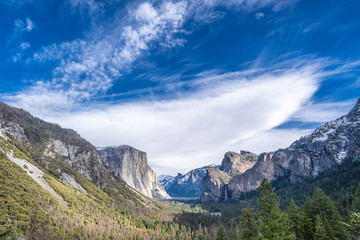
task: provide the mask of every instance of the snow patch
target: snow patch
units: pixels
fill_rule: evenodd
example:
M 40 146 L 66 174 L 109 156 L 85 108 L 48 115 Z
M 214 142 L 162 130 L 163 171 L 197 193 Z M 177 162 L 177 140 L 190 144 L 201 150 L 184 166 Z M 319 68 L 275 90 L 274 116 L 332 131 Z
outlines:
M 10 160 L 19 166 L 36 182 L 45 190 L 51 194 L 54 197 L 59 200 L 60 203 L 66 206 L 69 204 L 54 190 L 54 189 L 50 187 L 46 180 L 44 178 L 44 173 L 38 168 L 29 162 L 23 159 L 20 159 L 13 156 L 13 152 L 11 151 L 10 153 L 6 153 L 9 160 Z
M 343 151 L 339 152 L 336 156 L 336 158 L 340 164 L 346 157 L 347 155 L 347 152 L 346 151 Z
M 319 131 L 319 136 L 318 136 L 314 138 L 313 138 L 312 142 L 314 143 L 315 142 L 324 142 L 328 140 L 328 137 L 336 131 L 336 129 L 332 128 L 330 129 L 325 129 L 325 131 L 323 132 Z

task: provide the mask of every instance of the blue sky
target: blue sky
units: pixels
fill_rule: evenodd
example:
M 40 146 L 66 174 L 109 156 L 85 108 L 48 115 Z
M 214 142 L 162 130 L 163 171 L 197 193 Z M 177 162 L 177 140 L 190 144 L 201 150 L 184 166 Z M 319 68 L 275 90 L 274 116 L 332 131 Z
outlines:
M 244 0 L 162 1 L 31 0 L 0 0 L 0 100 L 24 109 L 41 118 L 74 129 L 96 146 L 128 144 L 147 152 L 150 164 L 157 172 L 174 174 L 212 163 L 220 163 L 225 152 L 243 149 L 259 153 L 285 147 L 302 135 L 310 133 L 317 126 L 340 116 L 350 110 L 360 95 L 360 28 L 359 1 Z

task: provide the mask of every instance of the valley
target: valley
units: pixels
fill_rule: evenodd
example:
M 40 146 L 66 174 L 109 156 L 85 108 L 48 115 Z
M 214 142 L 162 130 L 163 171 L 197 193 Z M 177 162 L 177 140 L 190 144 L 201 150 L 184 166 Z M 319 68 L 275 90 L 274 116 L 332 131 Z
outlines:
M 356 211 L 360 211 L 360 187 L 359 142 L 360 99 L 356 106 L 346 115 L 317 128 L 311 135 L 303 137 L 288 148 L 269 153 L 258 155 L 245 151 L 239 153 L 227 152 L 220 166 L 212 165 L 193 170 L 186 174 L 179 174 L 175 177 L 159 176 L 160 184 L 156 175 L 147 164 L 147 154 L 127 145 L 103 148 L 95 148 L 74 131 L 41 120 L 22 110 L 0 103 L 1 131 L 1 176 L 0 180 L 1 204 L 0 235 L 6 238 L 26 237 L 30 239 L 131 239 L 155 239 L 159 238 L 172 239 L 218 239 L 221 234 L 231 239 L 250 239 L 245 229 L 254 227 L 252 234 L 255 238 L 260 234 L 271 234 L 257 224 L 260 220 L 265 222 L 267 214 L 279 214 L 279 221 L 285 221 L 282 227 L 276 230 L 283 235 L 282 239 L 302 239 L 298 229 L 293 231 L 293 227 L 300 228 L 306 223 L 293 222 L 293 214 L 304 214 L 311 219 L 316 215 L 307 215 L 314 204 L 308 202 L 319 198 L 332 209 L 332 227 L 339 226 L 330 234 L 339 239 L 344 239 L 351 234 L 350 229 L 339 222 L 356 221 Z M 301 234 L 309 234 L 308 239 L 317 239 L 320 230 L 317 224 L 324 224 L 325 231 L 330 231 L 326 218 L 319 220 L 315 218 L 310 232 L 303 228 Z M 271 211 L 264 208 L 262 200 L 273 206 Z

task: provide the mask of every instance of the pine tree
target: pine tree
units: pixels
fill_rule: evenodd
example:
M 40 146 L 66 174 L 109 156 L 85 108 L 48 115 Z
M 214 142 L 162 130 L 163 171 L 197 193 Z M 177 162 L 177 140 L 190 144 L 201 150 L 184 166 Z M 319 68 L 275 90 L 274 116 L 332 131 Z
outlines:
M 257 216 L 260 222 L 260 239 L 265 239 L 269 240 L 274 239 L 280 239 L 284 240 L 291 239 L 295 239 L 295 235 L 290 229 L 290 222 L 286 213 L 281 211 L 279 207 L 279 198 L 272 190 L 272 186 L 268 179 L 264 178 L 261 184 L 260 189 L 260 194 L 258 200 Z
M 316 235 L 309 239 L 314 239 L 317 235 L 326 233 L 327 239 L 346 239 L 343 225 L 341 223 L 341 219 L 338 211 L 331 199 L 319 188 L 316 188 L 312 198 L 307 198 L 305 202 L 303 207 L 306 215 L 312 219 L 313 229 L 315 234 Z
M 289 204 L 287 212 L 291 225 L 291 229 L 295 234 L 297 239 L 302 239 L 303 237 L 303 224 L 302 213 L 301 209 L 297 206 L 294 200 L 292 199 Z
M 354 199 L 353 199 L 351 207 L 352 211 L 356 212 L 360 212 L 360 184 L 359 184 L 354 195 Z
M 255 219 L 255 214 L 254 214 L 252 209 L 248 208 L 244 208 L 241 213 L 240 219 L 240 225 L 241 229 L 240 234 L 240 239 L 245 239 L 249 240 L 254 239 L 257 237 L 258 233 L 258 225 Z
M 304 211 L 297 206 L 294 200 L 291 200 L 289 204 L 288 209 L 287 211 L 291 226 L 291 230 L 295 233 L 296 237 L 296 239 L 312 239 L 313 235 L 314 235 L 313 230 L 313 228 L 311 218 L 307 217 L 307 216 Z
M 321 215 L 317 215 L 316 217 L 315 228 L 315 239 L 317 240 L 321 240 L 334 239 L 328 237 L 327 228 L 329 228 L 325 226 L 326 224 L 320 216 Z
M 228 239 L 225 232 L 223 227 L 221 225 L 217 233 L 216 240 L 228 240 Z

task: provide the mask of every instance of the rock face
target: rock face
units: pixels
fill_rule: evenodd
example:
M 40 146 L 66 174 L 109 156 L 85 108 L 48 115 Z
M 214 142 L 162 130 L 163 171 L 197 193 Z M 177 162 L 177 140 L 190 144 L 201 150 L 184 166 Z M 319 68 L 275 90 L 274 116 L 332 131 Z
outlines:
M 127 145 L 121 145 L 123 146 L 112 147 L 98 148 L 100 152 L 104 155 L 110 168 L 119 176 L 129 185 L 145 195 L 152 198 L 162 198 L 169 199 L 170 197 L 158 181 L 157 177 L 154 171 L 151 169 L 147 163 L 147 154 L 132 147 Z
M 250 152 L 245 151 L 241 150 L 243 151 L 240 151 L 240 154 L 233 152 L 227 152 L 224 157 L 224 158 L 220 167 L 220 171 L 221 170 L 231 175 L 235 175 L 240 174 L 244 172 L 248 169 L 252 167 L 258 159 L 258 155 L 255 154 Z
M 260 155 L 255 165 L 250 169 L 230 180 L 228 184 L 228 197 L 231 199 L 237 199 L 244 193 L 258 188 L 263 178 L 267 178 L 271 181 L 275 180 L 279 177 L 284 176 L 288 177 L 293 184 L 307 178 L 316 176 L 321 172 L 342 163 L 346 157 L 347 158 L 358 160 L 360 156 L 360 98 L 355 107 L 347 114 L 316 129 L 313 133 L 298 140 L 285 149 L 280 149 L 272 153 L 264 153 Z M 210 201 L 219 197 L 214 190 L 213 194 L 217 196 L 212 199 L 203 198 L 204 201 Z
M 167 191 L 171 197 L 185 198 L 189 198 L 200 197 L 200 193 L 201 185 L 202 181 L 205 176 L 208 169 L 209 168 L 217 168 L 220 166 L 212 165 L 211 165 L 203 167 L 192 170 L 187 173 L 183 175 L 179 173 L 172 181 L 167 187 Z
M 225 155 L 221 165 L 219 169 L 213 168 L 209 168 L 206 175 L 202 180 L 201 193 L 201 201 L 205 202 L 210 201 L 220 202 L 221 201 L 225 201 L 229 199 L 228 190 L 228 184 L 235 176 L 240 175 L 246 171 L 254 166 L 258 157 L 257 155 L 250 152 L 244 151 L 239 152 L 241 153 L 229 152 L 225 153 Z

